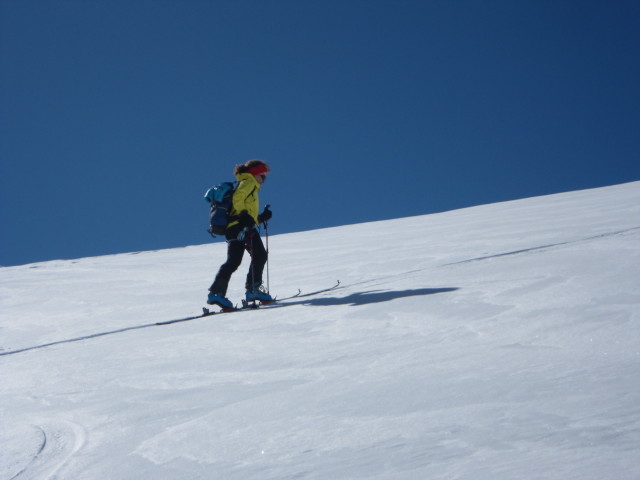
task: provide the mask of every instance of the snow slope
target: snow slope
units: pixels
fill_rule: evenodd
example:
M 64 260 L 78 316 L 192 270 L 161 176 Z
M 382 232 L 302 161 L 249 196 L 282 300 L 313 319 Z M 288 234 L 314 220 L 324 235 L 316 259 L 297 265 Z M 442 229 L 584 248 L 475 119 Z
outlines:
M 128 329 L 199 313 L 214 272 L 226 254 L 222 243 L 170 250 L 0 268 L 0 480 L 27 479 L 470 479 L 640 479 L 640 182 L 616 186 L 489 205 L 438 214 L 270 237 L 270 280 L 272 292 L 283 296 L 342 283 L 337 290 L 270 309 L 216 316 L 170 325 Z M 230 297 L 240 299 L 247 260 L 232 280 Z M 69 342 L 65 341 L 100 333 L 105 335 Z

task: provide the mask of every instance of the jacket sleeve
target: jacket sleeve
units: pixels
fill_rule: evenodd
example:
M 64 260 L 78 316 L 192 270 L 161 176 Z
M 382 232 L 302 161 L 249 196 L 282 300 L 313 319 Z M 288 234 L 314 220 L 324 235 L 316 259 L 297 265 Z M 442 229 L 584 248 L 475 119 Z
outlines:
M 241 211 L 245 210 L 257 221 L 257 197 L 255 196 L 256 186 L 247 180 L 241 180 L 232 197 L 232 210 L 235 215 L 238 215 Z

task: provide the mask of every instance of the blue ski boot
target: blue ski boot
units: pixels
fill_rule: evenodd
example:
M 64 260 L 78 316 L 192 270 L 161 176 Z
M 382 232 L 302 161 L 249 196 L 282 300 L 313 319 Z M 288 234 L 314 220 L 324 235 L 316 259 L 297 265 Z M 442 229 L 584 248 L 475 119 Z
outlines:
M 207 304 L 212 305 L 216 305 L 220 306 L 224 310 L 233 310 L 234 307 L 230 300 L 220 293 L 216 293 L 210 292 L 207 300 Z
M 262 284 L 257 284 L 252 287 L 247 284 L 247 288 L 245 297 L 247 302 L 254 302 L 258 301 L 262 304 L 266 305 L 270 303 L 274 300 L 271 296 L 266 290 Z

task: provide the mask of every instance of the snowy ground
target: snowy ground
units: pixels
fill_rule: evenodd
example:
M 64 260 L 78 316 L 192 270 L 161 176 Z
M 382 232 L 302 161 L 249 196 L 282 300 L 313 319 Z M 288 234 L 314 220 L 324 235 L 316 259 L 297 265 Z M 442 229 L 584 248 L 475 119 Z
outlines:
M 281 296 L 323 288 L 341 280 L 341 288 L 325 294 L 291 301 L 287 306 L 129 330 L 133 327 L 198 314 L 214 272 L 225 256 L 223 243 L 170 250 L 0 268 L 0 480 L 211 479 L 558 479 L 640 479 L 640 182 L 630 184 L 472 208 L 445 213 L 271 237 L 270 283 L 272 292 Z M 230 297 L 240 299 L 247 260 L 232 280 Z M 97 333 L 110 334 L 78 341 L 64 342 Z M 49 347 L 20 350 L 61 341 Z

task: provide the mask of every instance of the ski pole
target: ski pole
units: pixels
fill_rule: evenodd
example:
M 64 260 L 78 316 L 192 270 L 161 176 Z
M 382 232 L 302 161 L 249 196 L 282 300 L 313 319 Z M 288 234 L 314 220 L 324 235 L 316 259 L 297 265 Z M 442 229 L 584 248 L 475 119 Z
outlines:
M 265 231 L 266 248 L 267 256 L 267 260 L 266 264 L 267 274 L 267 292 L 270 292 L 270 288 L 269 267 L 269 242 L 268 225 L 268 221 L 264 221 Z

